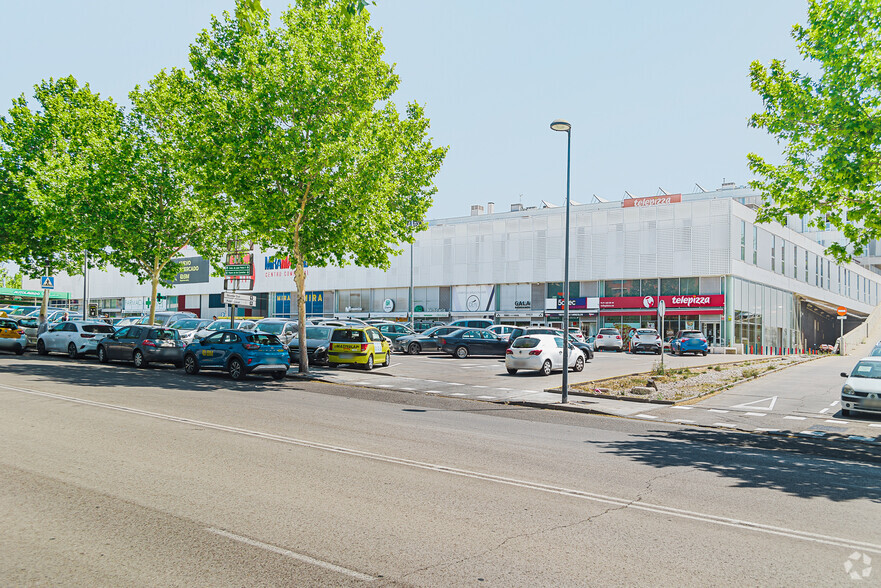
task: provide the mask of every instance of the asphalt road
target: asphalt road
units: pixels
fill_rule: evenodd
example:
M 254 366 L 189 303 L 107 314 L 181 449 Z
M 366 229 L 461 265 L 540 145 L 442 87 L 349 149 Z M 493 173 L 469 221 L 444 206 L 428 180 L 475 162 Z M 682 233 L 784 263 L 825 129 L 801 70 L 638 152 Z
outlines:
M 881 558 L 876 512 L 881 495 L 881 457 L 874 447 L 833 448 L 813 440 L 790 440 L 632 420 L 513 407 L 448 398 L 293 380 L 280 383 L 260 377 L 237 384 L 220 375 L 186 376 L 180 370 L 103 365 L 90 361 L 0 355 L 0 505 L 5 529 L 0 540 L 0 585 L 125 585 L 482 585 L 510 586 L 563 585 L 850 585 L 848 570 L 879 578 L 862 557 Z

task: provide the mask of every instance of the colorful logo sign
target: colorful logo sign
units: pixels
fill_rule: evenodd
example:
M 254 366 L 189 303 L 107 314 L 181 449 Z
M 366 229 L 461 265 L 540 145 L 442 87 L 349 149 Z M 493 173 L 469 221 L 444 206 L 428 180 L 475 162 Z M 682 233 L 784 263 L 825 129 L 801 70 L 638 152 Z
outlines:
M 724 307 L 725 301 L 725 295 L 673 295 L 675 296 L 645 297 L 606 297 L 600 298 L 600 309 L 628 309 L 655 308 L 659 302 L 663 301 L 668 309 L 683 308 L 705 308 Z
M 635 207 L 656 206 L 666 204 L 681 202 L 681 194 L 672 194 L 652 197 L 636 198 L 622 200 L 622 207 Z

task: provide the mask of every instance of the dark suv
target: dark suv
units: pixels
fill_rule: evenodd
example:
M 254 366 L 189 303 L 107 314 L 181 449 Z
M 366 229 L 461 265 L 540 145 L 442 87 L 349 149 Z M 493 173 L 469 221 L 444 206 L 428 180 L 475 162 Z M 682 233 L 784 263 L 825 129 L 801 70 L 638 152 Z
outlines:
M 136 367 L 141 368 L 146 367 L 150 362 L 161 363 L 170 363 L 179 368 L 183 366 L 184 345 L 177 330 L 163 327 L 135 325 L 122 328 L 115 333 L 106 337 L 99 342 L 97 351 L 99 360 L 103 363 L 113 360 L 119 360 L 132 361 Z

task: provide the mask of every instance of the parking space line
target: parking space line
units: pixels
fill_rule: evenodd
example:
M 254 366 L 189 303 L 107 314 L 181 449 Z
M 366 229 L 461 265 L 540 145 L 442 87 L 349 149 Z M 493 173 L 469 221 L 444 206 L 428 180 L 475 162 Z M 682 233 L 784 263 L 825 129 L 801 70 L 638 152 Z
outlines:
M 840 400 L 836 400 L 830 404 L 830 407 L 833 407 L 839 404 Z
M 413 388 L 405 387 L 400 389 L 403 391 L 415 391 L 415 389 Z
M 505 391 L 511 391 L 514 389 L 508 388 L 496 388 L 496 390 Z
M 653 419 L 657 419 L 658 417 L 653 415 L 643 414 L 636 414 L 638 415 L 633 415 L 638 418 Z
M 484 389 L 489 387 L 488 386 L 482 385 L 474 385 L 471 387 L 476 388 Z
M 818 412 L 821 414 L 825 414 L 826 412 L 830 410 L 831 409 L 827 407 L 827 408 L 822 409 Z
M 395 386 L 391 384 L 380 384 L 376 386 L 382 388 L 391 388 Z
M 707 411 L 715 413 L 726 413 L 731 412 L 727 410 L 715 409 L 710 409 Z
M 881 424 L 869 424 L 868 426 L 870 427 L 877 428 L 881 428 Z
M 839 420 L 835 420 L 829 419 L 831 420 L 827 420 L 823 421 L 826 423 L 841 424 L 849 424 L 849 422 L 847 421 Z
M 433 390 L 427 390 L 423 392 L 427 394 L 442 394 L 442 392 L 441 391 Z
M 767 413 L 747 412 L 746 411 L 745 416 L 767 416 Z
M 478 396 L 475 398 L 482 399 L 493 399 L 497 398 L 492 396 L 488 396 L 482 395 L 484 396 Z
M 773 428 L 756 428 L 755 431 L 768 432 L 772 432 L 779 431 L 779 429 Z
M 782 417 L 787 420 L 806 420 L 806 417 L 802 417 L 796 416 L 787 415 L 787 416 Z
M 675 406 L 675 405 L 670 408 L 682 410 L 691 410 L 695 407 L 689 406 Z
M 674 419 L 673 422 L 676 422 L 688 424 L 692 424 L 696 423 L 696 421 L 687 419 Z
M 466 396 L 466 394 L 456 392 L 458 393 L 452 393 L 449 395 L 454 396 Z
M 731 423 L 724 423 L 718 422 L 713 424 L 713 426 L 728 428 L 734 428 L 738 425 Z

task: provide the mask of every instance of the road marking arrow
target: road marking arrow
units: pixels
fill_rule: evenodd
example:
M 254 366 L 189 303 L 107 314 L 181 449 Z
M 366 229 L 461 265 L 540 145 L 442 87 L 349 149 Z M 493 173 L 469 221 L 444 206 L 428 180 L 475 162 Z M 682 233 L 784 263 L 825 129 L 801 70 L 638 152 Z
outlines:
M 732 407 L 733 408 L 748 408 L 768 410 L 773 410 L 777 400 L 778 396 L 767 398 L 749 402 L 740 404 Z M 762 403 L 766 403 L 767 402 L 770 404 L 767 406 L 756 406 Z

